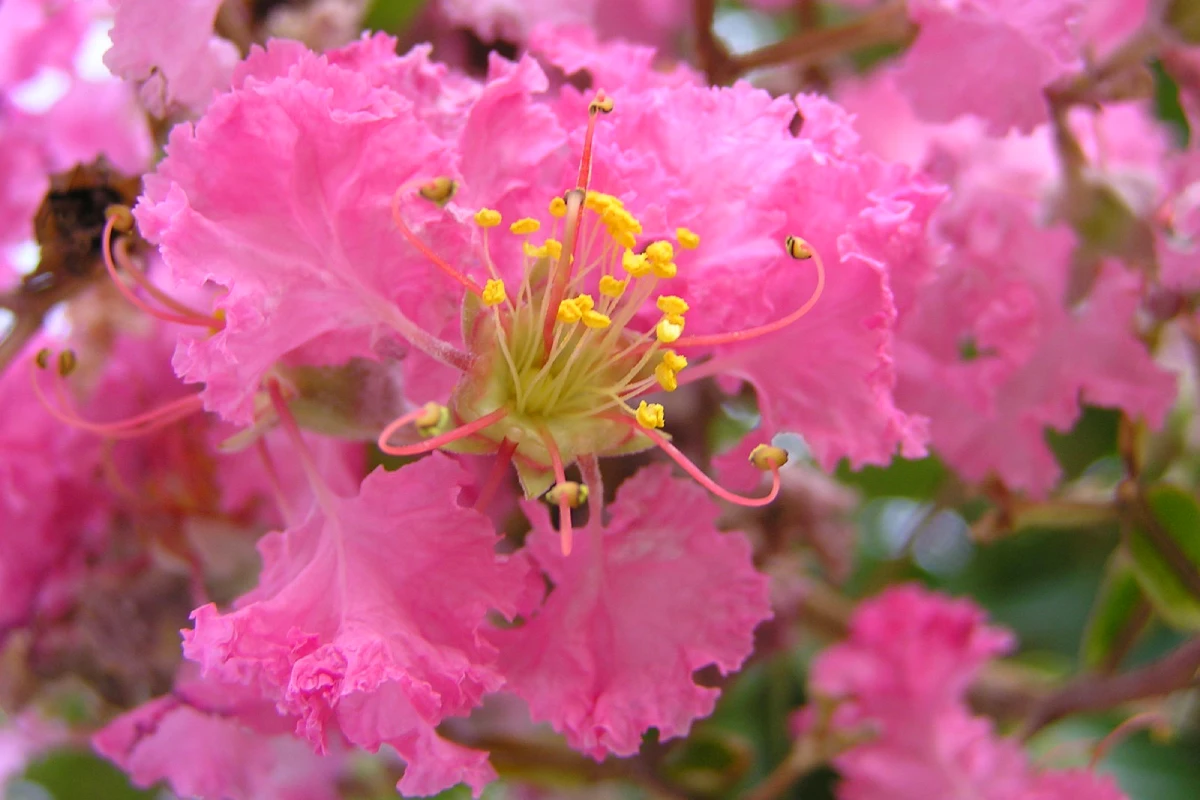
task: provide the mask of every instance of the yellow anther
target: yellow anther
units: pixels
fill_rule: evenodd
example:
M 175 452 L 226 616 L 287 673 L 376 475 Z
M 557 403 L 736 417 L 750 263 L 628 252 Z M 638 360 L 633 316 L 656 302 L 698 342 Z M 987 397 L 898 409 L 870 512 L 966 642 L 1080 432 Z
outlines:
M 579 508 L 587 502 L 589 495 L 588 487 L 584 484 L 577 483 L 572 481 L 568 481 L 554 485 L 543 497 L 550 504 L 557 505 L 564 497 L 571 508 Z
M 573 301 L 582 314 L 592 310 L 595 306 L 595 302 L 593 297 L 587 294 L 583 294 L 575 297 Z
M 681 316 L 689 310 L 689 305 L 682 299 L 676 296 L 667 295 L 657 297 L 656 305 L 659 310 L 668 315 Z
M 540 222 L 532 218 L 523 218 L 518 220 L 510 225 L 510 231 L 515 234 L 522 235 L 533 233 L 540 229 Z
M 784 449 L 766 444 L 760 444 L 753 449 L 749 456 L 749 462 L 758 469 L 766 471 L 781 467 L 788 462 L 788 454 Z
M 561 301 L 558 308 L 556 317 L 559 322 L 567 324 L 576 324 L 582 319 L 583 313 L 573 300 L 568 299 Z
M 651 270 L 651 265 L 645 255 L 632 252 L 630 249 L 626 249 L 622 257 L 622 266 L 625 271 L 635 278 L 643 277 L 649 274 Z
M 654 374 L 659 384 L 665 391 L 672 392 L 676 390 L 678 386 L 677 376 L 675 371 L 670 368 L 664 361 L 659 363 L 656 367 Z
M 810 245 L 804 240 L 798 237 L 789 235 L 785 240 L 785 248 L 788 254 L 793 258 L 800 260 L 810 259 L 813 255 L 813 251 Z
M 682 248 L 688 250 L 696 249 L 699 245 L 700 241 L 700 237 L 696 233 L 685 227 L 680 227 L 676 229 L 676 238 Z
M 527 257 L 534 258 L 544 257 L 548 254 L 545 246 L 539 247 L 534 245 L 528 241 L 523 242 L 523 249 L 524 253 Z
M 503 302 L 507 299 L 505 287 L 503 281 L 495 279 L 488 279 L 482 293 L 482 301 L 485 306 L 495 306 Z
M 662 263 L 651 261 L 651 268 L 656 277 L 663 279 L 670 279 L 675 277 L 677 273 L 677 265 L 673 262 L 668 262 Z
M 544 254 L 555 261 L 560 258 L 562 251 L 562 243 L 555 239 L 548 239 L 543 243 Z
M 498 226 L 501 222 L 502 218 L 499 212 L 493 209 L 483 208 L 478 211 L 474 216 L 474 220 L 480 227 L 489 228 Z
M 458 183 L 447 177 L 439 177 L 421 186 L 418 192 L 421 197 L 440 206 L 444 206 L 454 195 L 458 187 Z
M 45 369 L 48 367 L 49 361 L 52 351 L 48 348 L 42 348 L 35 354 L 35 362 L 39 369 Z
M 636 239 L 633 233 L 623 229 L 622 231 L 612 232 L 612 237 L 615 243 L 621 247 L 627 249 L 632 249 L 636 244 Z
M 674 342 L 679 339 L 682 334 L 684 327 L 682 317 L 678 317 L 673 319 L 665 318 L 656 325 L 656 337 L 659 342 L 669 344 Z
M 611 113 L 614 107 L 614 100 L 601 92 L 589 105 L 589 114 L 594 115 L 600 113 Z
M 663 405 L 654 403 L 649 404 L 644 401 L 641 401 L 635 413 L 636 420 L 641 426 L 649 429 L 662 428 L 665 423 Z
M 616 197 L 605 193 L 589 190 L 585 202 L 585 206 L 594 212 L 602 214 L 605 210 L 614 207 L 619 208 L 623 208 L 623 203 Z
M 595 329 L 602 329 L 611 326 L 611 319 L 606 315 L 589 309 L 583 312 L 582 317 L 582 321 L 585 326 Z
M 620 298 L 625 291 L 628 283 L 628 279 L 623 280 L 619 280 L 609 275 L 605 275 L 600 278 L 599 287 L 600 293 L 608 297 L 615 298 Z
M 674 250 L 673 245 L 669 242 L 664 240 L 660 240 L 651 243 L 646 247 L 645 252 L 646 257 L 654 264 L 663 264 L 670 263 L 674 258 Z
M 563 197 L 555 197 L 550 201 L 549 208 L 549 212 L 553 217 L 558 218 L 564 217 L 567 211 L 567 206 Z
M 433 402 L 424 404 L 422 414 L 413 420 L 418 430 L 424 436 L 443 427 L 449 422 L 449 410 L 446 406 Z
M 674 372 L 678 373 L 688 366 L 688 361 L 686 357 L 678 355 L 674 350 L 668 350 L 663 353 L 662 363 L 666 365 Z

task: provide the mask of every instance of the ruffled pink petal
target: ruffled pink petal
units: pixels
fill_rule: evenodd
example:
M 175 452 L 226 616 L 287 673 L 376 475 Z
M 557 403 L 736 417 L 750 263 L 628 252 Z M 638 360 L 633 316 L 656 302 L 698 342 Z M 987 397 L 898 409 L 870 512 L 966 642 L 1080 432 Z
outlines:
M 226 88 L 239 55 L 235 45 L 214 35 L 214 23 L 221 4 L 220 0 L 184 0 L 165 4 L 154 0 L 111 0 L 116 12 L 110 36 L 114 46 L 105 54 L 104 62 L 115 75 L 142 84 L 140 93 L 144 107 L 157 116 L 166 116 L 174 109 L 183 108 L 193 112 L 203 111 L 215 92 Z
M 644 731 L 654 726 L 664 739 L 686 734 L 693 720 L 711 713 L 718 691 L 695 685 L 693 672 L 713 663 L 725 674 L 738 668 L 752 649 L 754 626 L 770 616 L 766 579 L 754 571 L 748 542 L 738 533 L 719 533 L 715 526 L 719 510 L 696 484 L 671 478 L 670 469 L 661 466 L 643 469 L 620 488 L 607 527 L 594 523 L 577 533 L 573 553 L 565 557 L 544 505 L 525 505 L 534 525 L 528 547 L 554 586 L 543 607 L 521 626 L 495 635 L 503 649 L 501 664 L 510 690 L 527 701 L 535 721 L 548 721 L 566 736 L 571 746 L 600 760 L 608 754 L 629 755 L 637 751 Z
M 294 45 L 279 42 L 252 60 L 267 72 L 261 81 L 248 72 L 240 76 L 240 88 L 218 98 L 195 127 L 186 124 L 173 130 L 167 157 L 147 180 L 136 214 L 144 233 L 159 245 L 174 281 L 193 286 L 210 281 L 230 289 L 221 301 L 227 324 L 220 333 L 182 340 L 175 361 L 177 372 L 189 382 L 203 382 L 206 405 L 231 420 L 246 422 L 252 417 L 251 399 L 266 371 L 283 356 L 308 344 L 306 363 L 339 364 L 351 355 L 372 356 L 381 337 L 395 339 L 394 308 L 406 310 L 417 324 L 439 332 L 452 317 L 462 289 L 429 266 L 404 241 L 391 220 L 390 201 L 397 187 L 414 178 L 452 173 L 450 150 L 414 115 L 411 101 Z M 281 77 L 275 61 L 291 59 L 294 67 Z M 443 375 L 425 359 L 420 373 Z M 433 214 L 417 203 L 411 213 Z
M 423 793 L 466 780 L 477 792 L 491 774 L 481 756 L 437 741 L 435 726 L 448 716 L 466 714 L 503 681 L 493 662 L 497 652 L 482 636 L 490 609 L 511 616 L 525 590 L 525 573 L 518 562 L 506 562 L 494 555 L 495 533 L 484 516 L 456 505 L 464 473 L 447 457 L 435 455 L 391 474 L 378 470 L 367 478 L 356 498 L 326 500 L 327 507 L 291 530 L 266 536 L 258 545 L 265 564 L 258 588 L 240 601 L 236 610 L 222 615 L 210 604 L 194 611 L 195 630 L 185 632 L 185 655 L 199 662 L 210 680 L 246 683 L 299 719 L 296 730 L 320 748 L 337 735 L 371 751 L 390 744 L 410 763 L 411 780 Z
M 128 773 L 135 784 L 147 788 L 163 780 L 180 796 L 248 800 L 334 800 L 340 796 L 336 783 L 342 760 L 338 755 L 318 756 L 302 741 L 286 731 L 286 721 L 277 716 L 271 704 L 249 695 L 241 685 L 207 684 L 194 680 L 181 683 L 171 695 L 156 699 L 118 717 L 92 738 L 93 747 Z
M 909 14 L 921 31 L 899 66 L 898 80 L 921 118 L 945 123 L 967 113 L 985 120 L 990 131 L 1002 135 L 1014 127 L 1025 132 L 1048 119 L 1043 88 L 1078 64 L 1078 46 L 1073 26 L 1084 4 L 1079 0 L 922 0 L 909 4 Z

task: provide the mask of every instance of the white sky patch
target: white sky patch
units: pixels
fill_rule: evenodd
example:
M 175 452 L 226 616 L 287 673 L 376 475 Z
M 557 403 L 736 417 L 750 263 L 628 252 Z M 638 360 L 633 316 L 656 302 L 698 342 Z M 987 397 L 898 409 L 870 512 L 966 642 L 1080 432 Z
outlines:
M 743 9 L 719 9 L 715 14 L 713 26 L 714 33 L 727 47 L 732 55 L 741 55 L 778 40 L 778 31 L 769 17 L 756 12 Z
M 103 56 L 111 46 L 109 32 L 112 26 L 111 20 L 102 20 L 94 22 L 86 33 L 75 61 L 75 69 L 80 78 L 91 81 L 107 80 L 113 77 L 111 73 L 103 62 Z

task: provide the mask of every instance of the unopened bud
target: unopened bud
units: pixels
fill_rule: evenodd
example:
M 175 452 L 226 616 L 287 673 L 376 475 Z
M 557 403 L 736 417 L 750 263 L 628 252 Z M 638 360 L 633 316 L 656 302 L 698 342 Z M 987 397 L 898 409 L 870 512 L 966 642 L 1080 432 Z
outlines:
M 578 508 L 582 506 L 588 501 L 589 491 L 587 485 L 570 481 L 554 485 L 544 496 L 545 500 L 553 505 L 557 505 L 565 499 L 570 508 Z
M 772 445 L 760 444 L 753 449 L 749 456 L 749 462 L 756 468 L 765 472 L 780 468 L 788 462 L 788 453 L 783 449 Z
M 438 177 L 422 186 L 419 190 L 419 196 L 439 206 L 444 206 L 453 196 L 459 187 L 457 182 L 447 177 Z

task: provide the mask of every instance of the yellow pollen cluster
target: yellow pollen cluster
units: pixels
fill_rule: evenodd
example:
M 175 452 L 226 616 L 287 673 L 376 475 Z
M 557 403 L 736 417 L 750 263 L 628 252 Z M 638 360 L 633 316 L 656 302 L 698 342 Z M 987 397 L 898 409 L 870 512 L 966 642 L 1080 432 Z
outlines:
M 623 280 L 619 280 L 609 275 L 605 275 L 601 277 L 599 284 L 599 292 L 605 296 L 616 299 L 622 296 L 628 284 L 628 279 Z
M 484 305 L 489 307 L 498 305 L 504 302 L 507 298 L 505 287 L 503 281 L 495 279 L 489 279 L 486 283 L 481 298 Z
M 563 197 L 554 197 L 549 204 L 549 212 L 553 218 L 560 218 L 564 217 L 567 211 L 567 206 Z
M 522 235 L 534 233 L 540 229 L 540 223 L 538 220 L 531 218 L 523 218 L 518 220 L 510 225 L 510 231 L 515 234 Z
M 699 246 L 700 240 L 699 236 L 689 229 L 682 227 L 676 228 L 676 237 L 681 247 L 686 250 L 694 250 Z
M 490 228 L 500 225 L 502 218 L 499 212 L 493 209 L 483 208 L 474 215 L 474 219 L 477 225 L 484 228 Z
M 607 328 L 611 323 L 611 319 L 606 315 L 595 310 L 595 299 L 586 293 L 560 302 L 556 317 L 558 321 L 567 324 L 575 324 L 581 322 L 588 328 L 599 329 Z
M 678 373 L 687 366 L 687 359 L 671 349 L 664 353 L 661 362 L 655 367 L 655 377 L 661 387 L 666 391 L 671 392 L 676 390 L 678 386 Z
M 611 195 L 589 191 L 585 200 L 586 207 L 598 214 L 608 233 L 618 245 L 631 250 L 636 244 L 636 238 L 643 230 L 640 222 L 624 208 L 622 201 Z
M 636 420 L 643 427 L 650 429 L 662 428 L 665 424 L 664 409 L 661 404 L 653 403 L 648 403 L 641 401 L 635 413 Z

